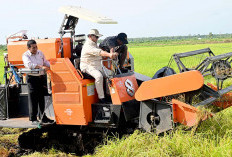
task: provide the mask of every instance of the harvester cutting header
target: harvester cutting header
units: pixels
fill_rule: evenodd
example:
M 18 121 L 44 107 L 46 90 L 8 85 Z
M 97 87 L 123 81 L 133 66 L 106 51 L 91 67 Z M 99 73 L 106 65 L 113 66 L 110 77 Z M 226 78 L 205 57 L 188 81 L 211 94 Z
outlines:
M 47 73 L 47 83 L 43 85 L 46 86 L 47 94 L 44 98 L 46 106 L 41 116 L 46 115 L 54 120 L 55 124 L 48 124 L 38 123 L 38 125 L 32 125 L 28 119 L 29 114 L 28 103 L 28 83 L 25 78 L 34 75 L 36 76 L 44 74 L 44 69 L 36 68 L 29 69 L 24 67 L 22 56 L 28 49 L 27 46 L 28 39 L 24 31 L 22 36 L 11 35 L 7 40 L 8 58 L 5 56 L 5 84 L 1 86 L 0 127 L 39 128 L 23 134 L 20 136 L 19 141 L 21 147 L 31 147 L 30 142 L 31 136 L 41 137 L 43 132 L 48 132 L 49 139 L 56 138 L 62 134 L 62 139 L 69 139 L 70 145 L 85 135 L 91 136 L 92 141 L 99 137 L 102 133 L 108 129 L 115 129 L 124 132 L 139 128 L 159 134 L 171 130 L 179 123 L 190 127 L 197 124 L 198 116 L 200 111 L 196 106 L 216 106 L 220 108 L 226 108 L 231 106 L 231 94 L 232 86 L 223 89 L 223 82 L 231 77 L 231 61 L 232 52 L 216 56 L 213 53 L 209 48 L 189 52 L 174 54 L 167 67 L 165 67 L 156 72 L 153 78 L 134 72 L 134 60 L 131 54 L 127 51 L 125 62 L 121 65 L 113 59 L 107 58 L 102 58 L 100 66 L 101 71 L 104 76 L 104 88 L 105 100 L 101 101 L 95 87 L 95 79 L 83 71 L 80 67 L 80 59 L 83 54 L 82 46 L 86 40 L 85 34 L 76 34 L 75 28 L 79 20 L 82 19 L 101 24 L 116 24 L 117 22 L 111 19 L 79 7 L 68 6 L 60 8 L 61 12 L 65 13 L 63 21 L 59 30 L 60 38 L 37 39 L 36 42 L 39 50 L 41 50 L 46 58 L 50 63 L 50 69 Z M 183 60 L 189 57 L 193 57 L 200 58 L 199 62 L 195 65 L 188 66 Z M 204 84 L 206 77 L 214 77 L 218 85 Z M 176 68 L 170 67 L 173 60 L 176 62 Z M 64 37 L 65 34 L 70 34 L 70 37 Z M 85 149 L 76 147 L 72 150 L 81 149 Z M 108 71 L 114 72 L 110 75 Z M 206 116 L 201 120 L 206 120 Z M 173 70 L 178 70 L 178 73 Z

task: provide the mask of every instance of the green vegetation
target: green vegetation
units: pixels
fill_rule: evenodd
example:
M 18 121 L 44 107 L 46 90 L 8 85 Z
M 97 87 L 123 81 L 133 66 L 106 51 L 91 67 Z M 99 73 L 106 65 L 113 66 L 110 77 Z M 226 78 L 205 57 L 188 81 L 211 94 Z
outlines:
M 133 47 L 129 47 L 129 52 L 131 52 L 134 58 L 135 67 L 135 71 L 142 74 L 152 77 L 158 69 L 168 65 L 168 63 L 173 54 L 177 53 L 181 53 L 185 52 L 192 51 L 209 47 L 214 53 L 216 55 L 222 54 L 223 53 L 227 53 L 232 51 L 232 44 L 230 43 L 218 43 L 214 44 L 206 44 L 186 45 L 165 46 L 156 45 L 156 46 Z M 177 72 L 176 66 L 175 65 L 174 68 Z
M 17 151 L 18 145 L 18 137 L 22 131 L 26 130 L 25 129 L 21 129 L 13 128 L 14 129 L 8 128 L 0 128 L 0 156 L 14 156 L 16 155 L 18 150 Z
M 4 45 L 0 45 L 0 84 L 1 84 L 3 79 L 4 67 L 3 69 L 4 65 L 4 60 L 3 53 L 6 53 L 6 46 Z
M 206 157 L 208 156 L 212 157 L 225 156 L 232 156 L 232 140 L 231 142 L 232 134 L 232 129 L 231 122 L 230 118 L 232 118 L 232 109 L 230 108 L 219 113 L 212 118 L 205 121 L 196 129 L 188 130 L 189 129 L 184 130 L 183 127 L 180 127 L 170 133 L 163 136 L 158 136 L 154 134 L 150 133 L 145 133 L 138 131 L 136 131 L 131 135 L 122 139 L 115 138 L 114 140 L 109 140 L 104 143 L 106 144 L 97 148 L 94 156 L 109 157 L 107 156 L 116 157 L 121 156 L 125 157 L 134 156 L 202 156 Z

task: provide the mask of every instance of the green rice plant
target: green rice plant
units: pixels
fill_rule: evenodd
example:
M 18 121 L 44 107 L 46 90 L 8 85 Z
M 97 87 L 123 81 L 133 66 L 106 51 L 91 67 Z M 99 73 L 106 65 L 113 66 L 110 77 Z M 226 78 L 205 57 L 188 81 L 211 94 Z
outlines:
M 176 130 L 162 136 L 157 136 L 156 134 L 148 133 L 141 132 L 137 130 L 130 136 L 125 137 L 121 139 L 116 138 L 112 140 L 108 140 L 105 145 L 98 147 L 94 156 L 109 157 L 107 156 L 114 157 L 123 156 L 127 157 L 138 156 L 138 157 L 145 156 L 193 156 L 216 156 L 214 157 L 223 156 L 232 156 L 232 140 L 231 142 L 232 134 L 232 124 L 231 120 L 232 114 L 231 115 L 232 110 L 230 108 L 218 113 L 213 117 L 207 120 L 202 122 L 198 127 L 197 131 L 192 130 L 188 131 L 184 131 L 182 127 L 178 127 Z

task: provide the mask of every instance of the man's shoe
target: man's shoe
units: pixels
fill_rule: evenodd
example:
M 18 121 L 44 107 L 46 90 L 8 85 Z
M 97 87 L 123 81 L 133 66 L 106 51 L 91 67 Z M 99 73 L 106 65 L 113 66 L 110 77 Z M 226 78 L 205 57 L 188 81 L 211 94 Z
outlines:
M 38 125 L 39 123 L 39 121 L 37 120 L 33 121 L 32 120 L 32 125 Z
M 49 119 L 47 116 L 43 117 L 42 122 L 43 123 L 47 123 L 51 124 L 54 123 L 54 120 Z
M 99 98 L 99 103 L 107 103 L 106 99 L 104 98 L 100 99 Z

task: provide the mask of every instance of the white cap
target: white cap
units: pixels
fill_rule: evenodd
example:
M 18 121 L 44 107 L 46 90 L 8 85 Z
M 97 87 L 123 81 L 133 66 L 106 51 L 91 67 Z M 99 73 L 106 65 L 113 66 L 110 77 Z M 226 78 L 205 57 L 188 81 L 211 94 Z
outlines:
M 89 35 L 95 35 L 99 37 L 104 36 L 98 33 L 100 32 L 96 29 L 91 29 L 88 34 Z

